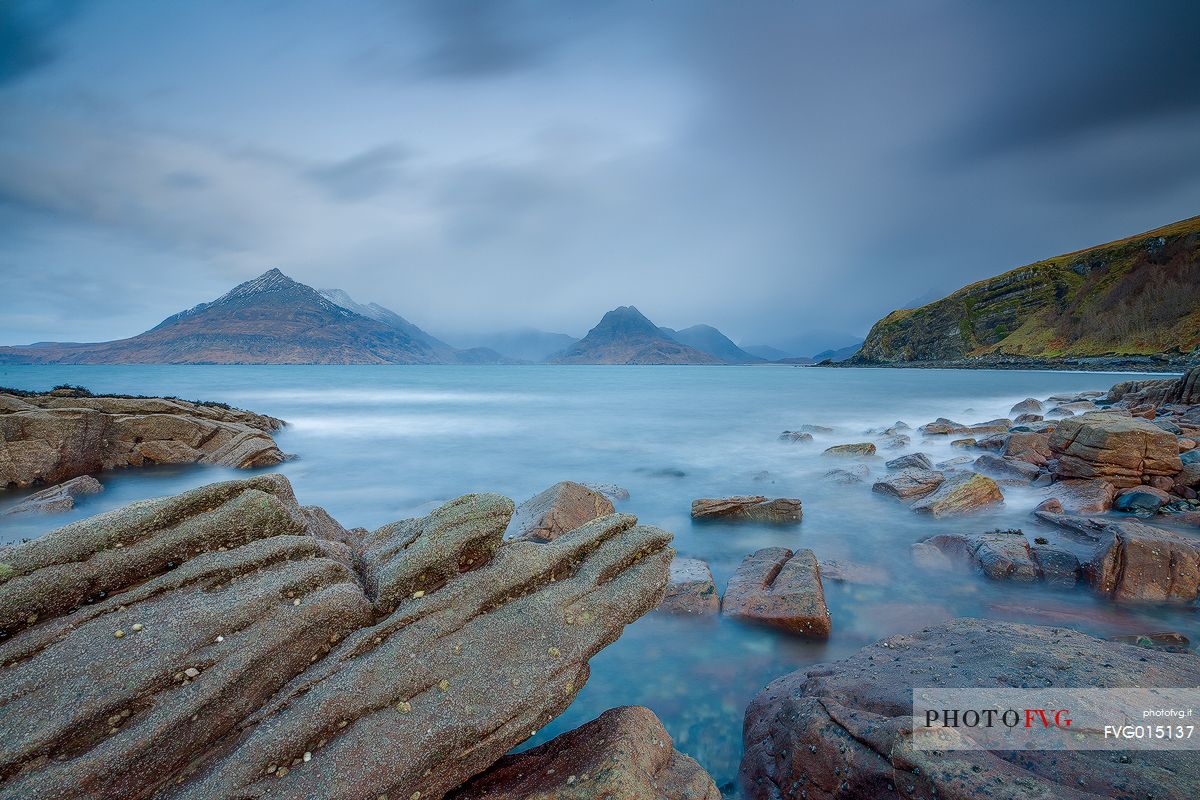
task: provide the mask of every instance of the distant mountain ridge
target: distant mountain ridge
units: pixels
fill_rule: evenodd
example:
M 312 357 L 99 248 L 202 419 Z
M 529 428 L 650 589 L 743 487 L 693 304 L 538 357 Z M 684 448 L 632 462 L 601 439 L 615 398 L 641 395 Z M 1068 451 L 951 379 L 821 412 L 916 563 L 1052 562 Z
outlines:
M 745 364 L 760 363 L 765 360 L 744 350 L 714 327 L 702 323 L 679 331 L 664 327 L 658 329 L 676 341 L 718 358 L 727 363 L 734 364 Z
M 543 363 L 560 354 L 577 341 L 576 337 L 565 334 L 549 332 L 527 327 L 489 333 L 458 337 L 446 337 L 457 342 L 460 347 L 486 347 L 506 357 L 534 363 Z
M 1200 360 L 1200 217 L 1194 217 L 1144 233 L 1030 264 L 962 288 L 944 298 L 918 308 L 893 311 L 874 325 L 859 353 L 848 361 L 849 365 L 1022 367 L 1027 366 L 1144 367 L 1184 365 Z
M 551 362 L 561 364 L 620 364 L 631 365 L 672 364 L 720 364 L 725 363 L 719 358 L 671 338 L 633 306 L 621 306 L 606 313 L 601 320 L 585 337 L 574 344 Z
M 170 316 L 150 330 L 128 339 L 96 343 L 46 343 L 34 346 L 0 348 L 0 363 L 85 364 L 141 363 L 152 364 L 415 364 L 496 362 L 497 354 L 458 352 L 381 306 L 367 307 L 382 316 L 391 314 L 402 324 L 392 324 L 364 315 L 284 275 L 279 269 L 272 269 L 253 279 L 238 285 L 221 297 Z

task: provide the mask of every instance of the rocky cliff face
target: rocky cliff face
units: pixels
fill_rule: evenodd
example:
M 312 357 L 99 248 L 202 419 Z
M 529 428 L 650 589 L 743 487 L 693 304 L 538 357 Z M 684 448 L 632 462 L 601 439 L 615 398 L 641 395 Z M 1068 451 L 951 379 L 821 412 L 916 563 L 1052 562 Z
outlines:
M 582 339 L 570 347 L 552 363 L 573 364 L 718 364 L 725 363 L 720 359 L 672 339 L 633 306 L 623 306 L 606 313 L 600 322 Z
M 367 531 L 347 531 L 319 508 L 300 506 L 282 475 L 209 485 L 174 497 L 144 501 L 82 521 L 0 552 L 0 797 L 33 800 L 57 798 L 422 798 L 434 800 L 484 770 L 566 708 L 588 678 L 588 660 L 661 599 L 673 553 L 669 534 L 617 513 L 591 521 L 545 544 L 501 541 L 514 504 L 495 494 L 466 495 L 423 517 Z
M 1197 358 L 1200 330 L 1200 216 L 1143 234 L 1032 264 L 962 288 L 943 299 L 916 309 L 896 310 L 875 324 L 853 364 L 992 366 L 1074 363 L 1080 366 L 1151 366 L 1157 363 L 1184 363 Z
M 273 269 L 238 286 L 220 298 L 173 315 L 149 331 L 127 339 L 98 343 L 48 343 L 25 347 L 0 347 L 0 363 L 85 364 L 126 363 L 187 364 L 424 364 L 457 361 L 455 351 L 399 317 L 387 322 L 358 313 Z M 387 310 L 377 307 L 381 319 Z

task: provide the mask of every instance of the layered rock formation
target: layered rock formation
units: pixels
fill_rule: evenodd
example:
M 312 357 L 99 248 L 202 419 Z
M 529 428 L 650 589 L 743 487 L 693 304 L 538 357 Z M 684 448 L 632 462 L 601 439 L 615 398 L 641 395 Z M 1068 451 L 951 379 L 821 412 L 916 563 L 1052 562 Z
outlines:
M 528 751 L 505 757 L 451 796 L 451 800 L 592 800 L 599 798 L 627 800 L 720 800 L 721 796 L 711 778 L 694 760 L 676 750 L 669 735 L 655 715 L 647 708 L 628 706 L 605 711 L 599 718 Z
M 702 498 L 693 500 L 691 506 L 691 517 L 697 520 L 732 520 L 749 521 L 776 524 L 791 524 L 800 522 L 802 518 L 802 502 L 797 498 L 783 498 L 769 499 L 764 496 L 737 496 L 719 499 L 711 498 Z
M 1019 800 L 1034 797 L 1107 798 L 1152 797 L 1162 800 L 1188 800 L 1200 794 L 1200 751 L 1141 751 L 1131 760 L 1118 760 L 1113 753 L 1093 751 L 938 751 L 914 749 L 912 738 L 912 688 L 945 685 L 971 687 L 1131 687 L 1200 685 L 1200 660 L 1097 639 L 1063 628 L 1048 628 L 972 619 L 956 619 L 910 635 L 894 636 L 869 646 L 845 660 L 798 671 L 773 682 L 757 696 L 747 709 L 741 777 L 746 795 L 753 800 L 875 800 L 879 798 L 982 797 Z
M 1132 417 L 1119 411 L 1102 411 L 1089 413 L 1060 421 L 1050 436 L 1049 445 L 1058 460 L 1056 473 L 1060 478 L 1101 479 L 1119 488 L 1139 485 L 1156 476 L 1171 476 L 1183 470 L 1175 435 L 1142 419 Z
M 671 558 L 670 535 L 625 515 L 610 514 L 542 544 L 501 540 L 514 506 L 498 495 L 467 495 L 422 518 L 387 526 L 373 533 L 347 531 L 319 509 L 299 507 L 285 478 L 269 475 L 204 487 L 167 499 L 144 501 L 67 526 L 32 542 L 0 550 L 0 626 L 7 634 L 0 644 L 0 794 L 12 798 L 284 798 L 439 797 L 483 770 L 565 708 L 588 677 L 587 660 L 662 597 Z
M 930 514 L 935 517 L 953 516 L 974 513 L 1003 502 L 1003 495 L 993 479 L 976 473 L 967 473 L 951 477 L 940 483 L 934 491 L 915 500 L 910 506 L 914 511 Z
M 281 420 L 216 404 L 193 403 L 170 398 L 95 397 L 75 390 L 57 390 L 48 394 L 0 393 L 0 486 L 23 487 L 41 483 L 52 484 L 82 475 L 129 466 L 198 463 L 247 468 L 278 465 L 286 458 L 269 434 L 285 425 Z

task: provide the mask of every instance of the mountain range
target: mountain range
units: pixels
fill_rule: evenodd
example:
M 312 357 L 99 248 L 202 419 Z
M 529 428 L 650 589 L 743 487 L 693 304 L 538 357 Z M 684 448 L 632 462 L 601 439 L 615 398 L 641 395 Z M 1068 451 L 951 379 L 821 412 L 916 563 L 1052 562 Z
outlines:
M 432 335 L 388 308 L 375 303 L 361 304 L 341 289 L 313 289 L 273 269 L 245 282 L 215 300 L 172 315 L 148 331 L 126 339 L 97 343 L 45 342 L 24 346 L 0 347 L 0 364 L 502 364 L 551 361 L 556 363 L 704 364 L 761 363 L 711 326 L 698 325 L 679 331 L 657 327 L 631 306 L 611 310 L 584 339 L 530 329 L 501 333 L 486 339 L 504 350 L 483 346 L 457 348 Z
M 853 365 L 1018 367 L 1051 366 L 1157 368 L 1200 362 L 1200 215 L 1128 238 L 1032 263 L 964 287 L 943 298 L 917 308 L 893 311 L 874 325 L 860 351 L 846 363 Z

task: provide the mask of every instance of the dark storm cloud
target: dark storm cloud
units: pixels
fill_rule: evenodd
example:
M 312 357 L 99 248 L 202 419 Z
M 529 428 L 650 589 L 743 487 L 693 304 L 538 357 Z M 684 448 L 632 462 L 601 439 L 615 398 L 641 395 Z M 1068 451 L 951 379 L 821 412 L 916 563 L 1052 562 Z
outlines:
M 54 41 L 54 31 L 73 16 L 79 5 L 78 0 L 46 0 L 35 4 L 11 2 L 0 3 L 0 86 L 16 80 L 33 71 L 50 64 L 59 54 Z
M 1200 114 L 1200 51 L 1195 36 L 1200 27 L 1200 5 L 1192 0 L 1156 0 L 1146 3 L 1130 3 L 1123 0 L 1074 0 L 1052 3 L 982 3 L 971 10 L 979 14 L 980 46 L 986 57 L 978 60 L 973 76 L 980 91 L 966 124 L 951 137 L 943 154 L 965 160 L 1014 150 L 1049 147 L 1127 125 L 1159 120 L 1167 122 Z
M 807 2 L 454 2 L 345 4 L 316 0 L 297 4 L 217 4 L 92 4 L 42 38 L 64 56 L 0 88 L 0 291 L 23 315 L 0 313 L 0 341 L 128 335 L 273 265 L 313 285 L 334 285 L 444 332 L 535 326 L 581 332 L 613 306 L 633 303 L 663 325 L 715 324 L 737 339 L 771 343 L 863 333 L 877 317 L 933 289 L 943 292 L 1020 264 L 1151 228 L 1200 212 L 1200 134 L 1199 5 L 1179 2 Z M 29 268 L 54 278 L 26 284 L 18 273 Z M 67 283 L 83 270 L 96 293 Z

